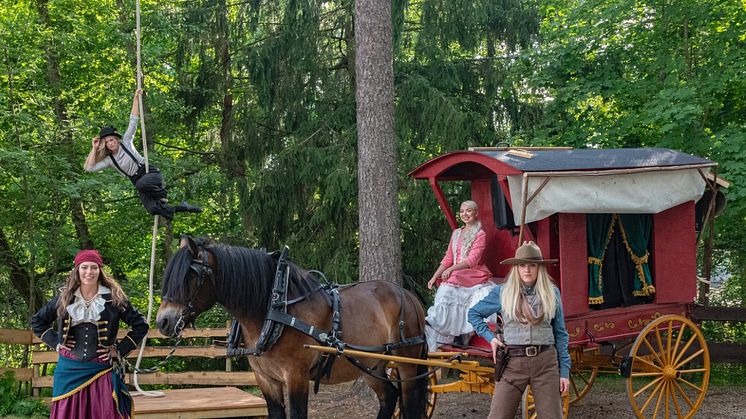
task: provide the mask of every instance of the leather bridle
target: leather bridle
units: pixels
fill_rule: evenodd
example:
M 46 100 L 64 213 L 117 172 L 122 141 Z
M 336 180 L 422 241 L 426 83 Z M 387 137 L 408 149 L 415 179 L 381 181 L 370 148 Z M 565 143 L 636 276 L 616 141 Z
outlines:
M 197 316 L 195 304 L 197 298 L 205 282 L 208 277 L 214 288 L 214 279 L 213 270 L 208 259 L 208 252 L 203 249 L 198 249 L 198 257 L 193 258 L 188 272 L 196 274 L 196 285 L 193 292 L 190 286 L 189 291 L 190 295 L 186 304 L 180 301 L 175 301 L 172 299 L 164 298 L 164 300 L 184 305 L 184 309 L 182 310 L 174 328 L 175 336 L 180 337 L 183 330 L 186 326 L 190 324 L 194 327 L 194 322 Z M 187 275 L 186 281 L 190 280 Z

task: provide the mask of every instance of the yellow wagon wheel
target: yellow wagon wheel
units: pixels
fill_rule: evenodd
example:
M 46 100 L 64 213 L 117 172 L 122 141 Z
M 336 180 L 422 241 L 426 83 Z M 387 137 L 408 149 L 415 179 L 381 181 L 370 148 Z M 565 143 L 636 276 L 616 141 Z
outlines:
M 538 416 L 536 410 L 535 401 L 531 389 L 530 384 L 526 389 L 523 395 L 522 400 L 522 417 L 525 419 L 537 419 Z M 563 418 L 568 418 L 569 412 L 570 397 L 569 393 L 565 393 L 562 398 L 562 402 Z
M 577 402 L 587 395 L 596 379 L 599 371 L 599 366 L 583 366 L 581 360 L 573 359 L 572 366 L 569 379 L 570 379 L 569 402 L 571 405 Z M 579 349 L 578 352 L 572 352 L 571 355 L 581 357 L 585 353 L 593 355 L 600 355 L 600 349 L 596 347 L 588 350 Z
M 437 399 L 437 393 L 432 392 L 431 388 L 437 384 L 437 380 L 436 373 L 430 369 L 431 373 L 428 378 L 428 390 L 426 404 L 427 402 L 424 419 L 430 419 L 433 415 L 435 406 Z M 399 379 L 398 369 L 395 366 L 387 369 L 389 377 L 393 380 Z M 401 415 L 399 403 L 398 402 L 392 417 L 394 419 L 400 419 Z
M 655 319 L 643 329 L 631 347 L 628 362 L 627 394 L 633 411 L 638 418 L 657 417 L 691 418 L 695 414 L 704 399 L 708 386 L 710 371 L 710 360 L 709 351 L 701 330 L 687 318 L 677 315 L 667 315 Z

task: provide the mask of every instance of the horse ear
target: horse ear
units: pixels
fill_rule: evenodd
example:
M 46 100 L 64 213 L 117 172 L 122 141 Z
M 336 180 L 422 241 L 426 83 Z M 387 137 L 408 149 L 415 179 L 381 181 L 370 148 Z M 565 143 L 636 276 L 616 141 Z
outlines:
M 180 241 L 180 248 L 187 248 L 193 256 L 196 256 L 199 252 L 198 248 L 196 243 L 192 237 L 187 235 L 182 235 Z

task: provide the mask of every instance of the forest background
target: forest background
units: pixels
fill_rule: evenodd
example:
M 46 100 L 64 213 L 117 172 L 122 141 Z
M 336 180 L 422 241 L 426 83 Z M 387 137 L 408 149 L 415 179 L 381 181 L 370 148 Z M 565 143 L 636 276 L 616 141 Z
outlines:
M 732 183 L 726 191 L 728 206 L 716 222 L 715 261 L 723 285 L 712 297 L 717 304 L 743 305 L 746 290 L 746 2 L 742 0 L 587 1 L 567 0 L 499 1 L 393 0 L 395 112 L 403 268 L 409 287 L 422 287 L 435 269 L 447 245 L 449 229 L 427 184 L 406 177 L 411 169 L 433 157 L 472 146 L 510 145 L 592 147 L 669 147 L 719 162 L 718 174 Z M 145 0 L 141 3 L 145 114 L 150 161 L 164 173 L 172 200 L 187 199 L 206 208 L 202 215 L 180 215 L 159 230 L 156 282 L 180 234 L 207 235 L 225 243 L 272 249 L 288 244 L 293 261 L 304 267 L 322 270 L 331 280 L 345 284 L 358 278 L 357 148 L 353 19 L 354 1 L 282 0 Z M 112 171 L 88 175 L 81 167 L 99 127 L 110 122 L 124 131 L 136 81 L 135 2 L 66 0 L 3 0 L 0 9 L 0 203 L 0 327 L 28 328 L 28 317 L 62 285 L 77 249 L 97 247 L 138 307 L 146 307 L 152 219 L 143 209 L 130 183 Z M 468 193 L 464 184 L 445 189 L 454 208 Z M 721 339 L 744 340 L 743 328 L 719 329 Z M 201 321 L 223 326 L 226 315 L 217 309 Z M 0 346 L 0 357 L 12 363 L 15 354 Z

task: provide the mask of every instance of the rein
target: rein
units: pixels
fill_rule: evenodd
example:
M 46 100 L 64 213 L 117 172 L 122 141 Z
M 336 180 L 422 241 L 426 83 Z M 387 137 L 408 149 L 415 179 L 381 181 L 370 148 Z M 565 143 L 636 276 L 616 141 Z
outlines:
M 364 372 L 376 378 L 396 382 L 402 380 L 393 380 L 382 377 L 350 355 L 344 353 L 345 349 L 352 349 L 362 351 L 389 354 L 400 348 L 424 344 L 425 340 L 424 336 L 404 337 L 404 330 L 404 295 L 400 293 L 399 334 L 401 340 L 374 346 L 367 346 L 350 344 L 342 341 L 339 285 L 327 283 L 314 288 L 300 297 L 288 301 L 288 286 L 290 278 L 290 266 L 287 259 L 289 249 L 286 245 L 280 254 L 278 261 L 266 314 L 259 337 L 254 348 L 240 348 L 241 330 L 235 319 L 228 338 L 226 353 L 228 357 L 245 356 L 260 356 L 271 349 L 279 339 L 286 325 L 314 339 L 320 344 L 337 349 L 336 356 L 324 355 L 317 366 L 315 390 L 317 390 L 320 379 L 323 375 L 329 376 L 334 359 L 342 355 Z M 330 297 L 332 313 L 332 329 L 328 331 L 320 329 L 287 313 L 288 307 L 305 299 L 321 289 Z M 207 276 L 214 284 L 213 273 L 206 256 L 207 251 L 201 250 L 202 259 L 194 259 L 190 268 L 198 275 L 197 290 L 201 288 Z M 184 323 L 192 321 L 195 315 L 194 306 L 195 299 L 194 295 L 182 313 L 177 326 L 184 327 Z M 326 280 L 322 272 L 312 271 L 319 274 Z
M 180 314 L 174 329 L 176 341 L 165 358 L 161 360 L 152 367 L 148 368 L 138 368 L 130 363 L 126 358 L 121 358 L 115 362 L 114 369 L 124 378 L 125 366 L 131 370 L 141 374 L 152 373 L 158 371 L 162 366 L 168 362 L 175 352 L 183 339 L 182 334 L 185 327 L 190 323 L 194 326 L 194 320 L 196 316 L 195 304 L 197 293 L 194 293 L 185 307 Z M 193 259 L 190 269 L 198 274 L 197 285 L 197 289 L 201 289 L 206 276 L 212 280 L 212 269 L 207 258 L 206 252 L 202 252 L 202 259 Z

